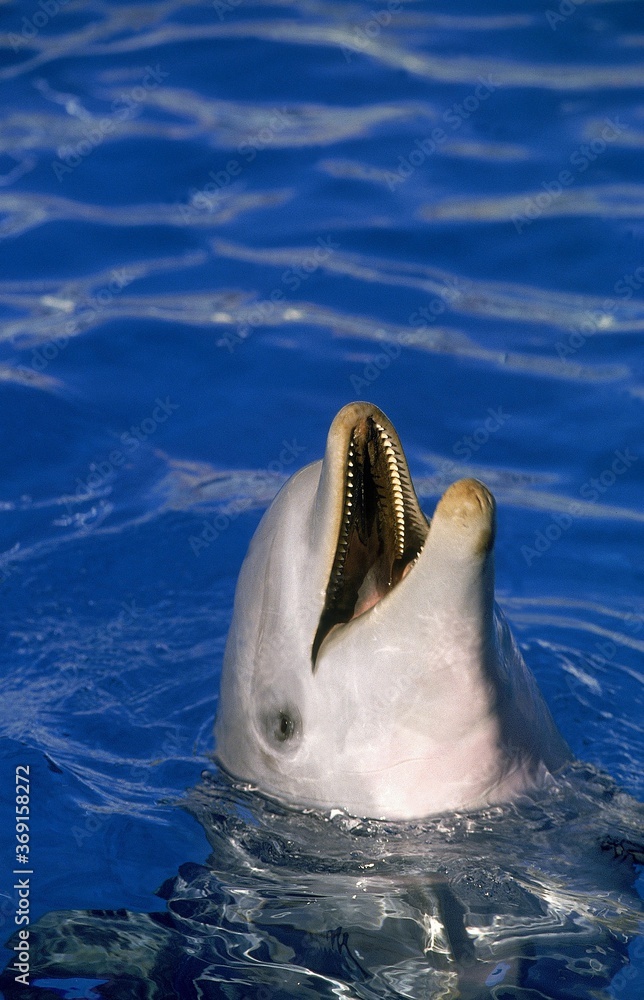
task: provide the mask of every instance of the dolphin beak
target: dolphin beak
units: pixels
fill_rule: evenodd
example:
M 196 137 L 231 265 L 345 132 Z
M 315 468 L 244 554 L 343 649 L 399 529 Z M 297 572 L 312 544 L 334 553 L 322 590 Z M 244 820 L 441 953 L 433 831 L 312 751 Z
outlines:
M 312 647 L 313 670 L 324 639 L 336 625 L 347 623 L 378 603 L 407 573 L 417 558 L 428 534 L 429 526 L 416 497 L 403 449 L 393 425 L 381 410 L 369 403 L 357 402 L 344 407 L 331 424 L 318 490 L 317 518 L 325 543 L 324 547 L 330 567 L 322 611 Z

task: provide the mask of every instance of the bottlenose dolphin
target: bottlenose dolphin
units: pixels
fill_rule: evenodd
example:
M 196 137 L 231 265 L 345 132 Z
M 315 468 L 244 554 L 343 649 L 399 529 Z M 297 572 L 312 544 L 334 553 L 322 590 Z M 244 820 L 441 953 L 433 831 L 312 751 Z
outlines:
M 216 757 L 229 773 L 288 803 L 321 809 L 339 808 L 358 817 L 409 819 L 503 802 L 541 785 L 571 757 L 500 610 L 494 604 L 493 550 L 496 506 L 489 490 L 476 479 L 461 479 L 446 489 L 429 523 L 419 505 L 399 438 L 389 419 L 374 405 L 357 401 L 342 408 L 331 425 L 324 458 L 301 469 L 287 481 L 261 520 L 240 572 L 224 659 L 216 726 Z

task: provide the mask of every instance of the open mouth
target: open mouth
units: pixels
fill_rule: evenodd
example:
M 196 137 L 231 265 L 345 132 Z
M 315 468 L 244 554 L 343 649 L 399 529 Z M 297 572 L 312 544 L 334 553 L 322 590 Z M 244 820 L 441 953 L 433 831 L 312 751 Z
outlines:
M 350 429 L 345 458 L 343 507 L 335 553 L 321 617 L 312 648 L 313 668 L 324 639 L 335 626 L 352 620 L 379 602 L 406 574 L 418 556 L 428 532 L 428 523 L 421 510 L 412 484 L 404 454 L 396 433 L 384 416 L 364 415 Z

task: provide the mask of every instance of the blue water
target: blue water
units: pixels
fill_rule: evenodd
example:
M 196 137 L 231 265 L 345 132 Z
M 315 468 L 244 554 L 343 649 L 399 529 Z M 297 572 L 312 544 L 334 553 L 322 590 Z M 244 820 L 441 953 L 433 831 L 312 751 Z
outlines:
M 14 768 L 31 768 L 31 923 L 54 911 L 121 910 L 158 914 L 188 891 L 216 902 L 253 892 L 263 899 L 309 872 L 310 852 L 280 880 L 278 859 L 250 844 L 257 828 L 271 845 L 271 825 L 256 798 L 217 782 L 207 801 L 226 801 L 237 826 L 179 805 L 208 768 L 220 665 L 238 569 L 260 515 L 287 476 L 322 453 L 329 424 L 342 404 L 361 397 L 380 405 L 397 427 L 426 513 L 451 481 L 468 474 L 486 481 L 498 501 L 497 593 L 563 734 L 576 754 L 637 799 L 643 799 L 644 504 L 642 333 L 644 327 L 643 26 L 638 2 L 535 3 L 367 3 L 351 0 L 107 3 L 2 4 L 0 158 L 0 586 L 4 859 L 14 856 Z M 642 998 L 644 978 L 635 893 L 621 866 L 613 888 L 574 852 L 596 825 L 633 839 L 642 820 L 629 799 L 600 820 L 604 792 L 590 793 L 591 810 L 563 810 L 554 842 L 539 842 L 544 879 L 527 875 L 539 820 L 501 827 L 483 885 L 527 823 L 526 855 L 507 863 L 506 892 L 526 878 L 544 913 L 564 914 L 557 926 L 600 925 L 602 907 L 616 912 L 593 943 L 605 966 L 597 980 L 575 960 L 566 934 L 530 952 L 535 973 L 512 993 L 494 947 L 476 996 Z M 279 996 L 279 963 L 310 970 L 284 996 L 323 995 L 334 975 L 348 996 L 452 996 L 438 979 L 366 979 L 330 949 L 312 954 L 287 938 L 252 960 L 223 944 L 207 996 Z M 53 992 L 45 970 L 28 996 L 105 996 L 111 969 L 99 964 L 67 972 L 67 985 Z M 0 919 L 6 938 L 15 929 L 11 861 L 5 860 L 0 885 Z M 337 902 L 352 897 L 341 880 L 332 888 L 326 927 L 365 926 Z M 270 937 L 257 904 L 230 933 Z M 249 887 L 248 865 L 232 847 L 268 866 L 267 882 Z M 405 938 L 376 921 L 373 954 Z M 516 955 L 536 947 L 529 933 L 506 962 L 520 984 Z M 397 893 L 395 879 L 369 889 L 375 901 Z M 182 965 L 180 996 L 192 996 L 191 966 Z M 380 860 L 399 833 L 378 831 Z M 456 867 L 475 848 L 457 836 Z M 554 969 L 563 954 L 569 979 Z M 441 858 L 440 829 L 431 858 Z

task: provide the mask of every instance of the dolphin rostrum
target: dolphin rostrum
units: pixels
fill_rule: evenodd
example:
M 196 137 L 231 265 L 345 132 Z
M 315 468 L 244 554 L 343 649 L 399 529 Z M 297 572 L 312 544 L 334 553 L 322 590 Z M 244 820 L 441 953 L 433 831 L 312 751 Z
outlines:
M 543 784 L 571 756 L 494 600 L 493 548 L 496 504 L 488 489 L 476 479 L 459 479 L 444 492 L 429 523 L 420 509 L 399 437 L 388 418 L 374 405 L 359 401 L 343 407 L 331 424 L 324 458 L 301 469 L 285 484 L 261 520 L 241 569 L 225 654 L 215 732 L 217 758 L 231 774 L 286 802 L 322 809 L 337 807 L 359 817 L 403 819 L 503 802 Z

